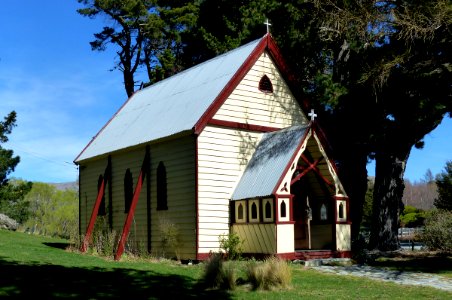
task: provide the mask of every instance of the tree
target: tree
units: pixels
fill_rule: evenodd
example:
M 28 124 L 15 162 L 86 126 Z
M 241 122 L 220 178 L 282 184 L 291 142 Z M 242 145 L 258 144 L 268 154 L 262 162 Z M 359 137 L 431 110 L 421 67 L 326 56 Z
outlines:
M 53 186 L 45 183 L 35 182 L 30 192 L 26 195 L 25 199 L 29 204 L 29 218 L 24 225 L 27 231 L 44 235 L 55 236 L 66 238 L 73 237 L 78 234 L 78 196 L 77 191 L 72 189 L 58 190 Z
M 182 48 L 182 42 L 181 37 L 182 33 L 190 28 L 194 22 L 196 7 L 191 3 L 187 1 L 168 0 L 162 1 L 140 0 L 126 0 L 122 1 L 108 0 L 77 0 L 86 7 L 76 10 L 83 16 L 93 18 L 97 16 L 104 16 L 112 24 L 104 27 L 101 32 L 94 34 L 95 40 L 90 43 L 93 51 L 104 51 L 109 44 L 118 48 L 117 54 L 119 59 L 115 64 L 115 68 L 123 72 L 124 85 L 126 92 L 129 97 L 134 93 L 137 81 L 136 76 L 137 71 L 144 65 L 150 83 L 156 82 L 181 70 L 177 61 Z
M 436 208 L 445 210 L 452 211 L 452 160 L 447 162 L 443 172 L 436 176 L 436 184 L 438 188 L 438 197 L 435 199 L 434 204 Z
M 7 176 L 12 172 L 13 172 L 15 168 L 20 161 L 20 156 L 14 156 L 13 150 L 5 149 L 1 146 L 2 143 L 6 143 L 8 140 L 8 135 L 11 134 L 12 130 L 16 125 L 16 113 L 17 112 L 13 111 L 5 117 L 3 121 L 0 121 L 0 183 L 0 189 L 4 187 L 8 182 Z
M 23 198 L 30 189 L 32 184 L 29 182 L 18 180 L 10 182 L 8 176 L 15 168 L 20 161 L 20 156 L 14 156 L 13 150 L 3 148 L 1 144 L 8 142 L 8 135 L 11 134 L 12 130 L 16 125 L 16 112 L 12 110 L 0 123 L 0 211 L 20 223 L 24 222 L 28 216 L 27 208 L 28 204 Z

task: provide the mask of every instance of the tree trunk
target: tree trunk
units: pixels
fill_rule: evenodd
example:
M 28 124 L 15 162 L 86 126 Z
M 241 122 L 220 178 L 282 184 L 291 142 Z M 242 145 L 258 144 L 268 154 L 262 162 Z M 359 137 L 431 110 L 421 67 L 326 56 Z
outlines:
M 377 249 L 383 251 L 390 251 L 399 249 L 398 231 L 399 223 L 399 213 L 403 206 L 402 198 L 405 185 L 403 178 L 407 159 L 410 151 L 401 154 L 381 153 L 377 153 L 376 158 L 376 177 L 374 189 L 373 204 L 373 218 L 371 230 L 370 245 L 370 249 Z
M 354 149 L 350 149 L 349 155 L 342 162 L 341 170 L 342 170 L 340 175 L 346 192 L 350 200 L 350 215 L 352 223 L 352 241 L 356 240 L 359 235 L 361 222 L 362 222 L 363 210 L 368 183 L 367 176 L 367 171 L 366 167 L 367 163 L 367 153 L 363 150 L 362 152 L 356 146 Z

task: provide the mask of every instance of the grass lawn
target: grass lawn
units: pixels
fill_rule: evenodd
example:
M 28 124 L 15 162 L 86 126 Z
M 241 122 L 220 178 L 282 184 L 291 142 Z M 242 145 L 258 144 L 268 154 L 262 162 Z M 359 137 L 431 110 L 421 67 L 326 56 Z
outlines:
M 118 262 L 107 259 L 65 250 L 68 241 L 14 232 L 0 230 L 0 297 L 34 299 L 39 298 L 43 299 L 62 298 L 91 299 L 113 298 L 124 299 L 289 299 L 452 299 L 452 293 L 430 288 L 405 286 L 354 277 L 325 274 L 308 269 L 301 265 L 292 265 L 292 286 L 289 290 L 266 291 L 251 291 L 244 284 L 232 292 L 217 290 L 207 290 L 199 283 L 203 270 L 203 265 L 182 265 L 172 261 L 129 260 L 125 258 Z M 239 262 L 238 267 L 243 266 L 244 262 Z

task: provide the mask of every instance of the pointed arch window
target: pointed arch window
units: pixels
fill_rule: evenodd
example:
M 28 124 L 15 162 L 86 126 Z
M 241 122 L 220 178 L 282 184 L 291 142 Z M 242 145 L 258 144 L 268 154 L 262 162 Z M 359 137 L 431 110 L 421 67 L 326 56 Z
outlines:
M 287 215 L 286 208 L 286 204 L 284 200 L 283 199 L 280 205 L 280 217 L 282 218 L 286 218 L 286 213 Z
M 271 206 L 270 201 L 267 201 L 265 205 L 265 218 L 267 219 L 271 219 L 272 217 L 272 210 Z
M 273 93 L 273 86 L 271 81 L 268 77 L 267 75 L 263 75 L 259 82 L 259 90 L 265 93 Z
M 256 203 L 253 202 L 251 206 L 251 219 L 255 219 L 259 218 L 257 216 L 257 207 Z
M 243 206 L 241 202 L 238 207 L 238 214 L 237 218 L 240 220 L 243 220 L 244 215 L 243 210 Z
M 129 212 L 133 197 L 133 178 L 129 168 L 126 171 L 124 178 L 124 212 L 127 213 Z
M 157 168 L 157 210 L 166 210 L 168 209 L 167 204 L 167 175 L 166 168 L 163 162 L 161 161 L 160 161 Z
M 100 205 L 98 211 L 98 215 L 100 216 L 104 216 L 106 215 L 105 198 L 105 186 L 104 184 L 104 189 Z M 103 175 L 99 175 L 98 180 L 97 190 L 99 194 L 100 189 L 104 180 Z
M 324 203 L 321 205 L 320 212 L 320 218 L 323 222 L 324 221 L 328 219 L 327 214 L 327 208 L 325 204 Z
M 342 201 L 339 205 L 338 211 L 338 215 L 339 219 L 343 219 L 344 217 L 344 207 Z

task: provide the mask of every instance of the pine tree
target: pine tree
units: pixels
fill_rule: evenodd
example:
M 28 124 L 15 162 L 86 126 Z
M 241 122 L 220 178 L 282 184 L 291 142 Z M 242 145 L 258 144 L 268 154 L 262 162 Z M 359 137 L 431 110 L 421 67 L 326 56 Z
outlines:
M 446 163 L 445 170 L 436 177 L 436 184 L 438 188 L 438 198 L 434 202 L 435 208 L 442 209 L 452 211 L 452 160 L 447 162 Z

